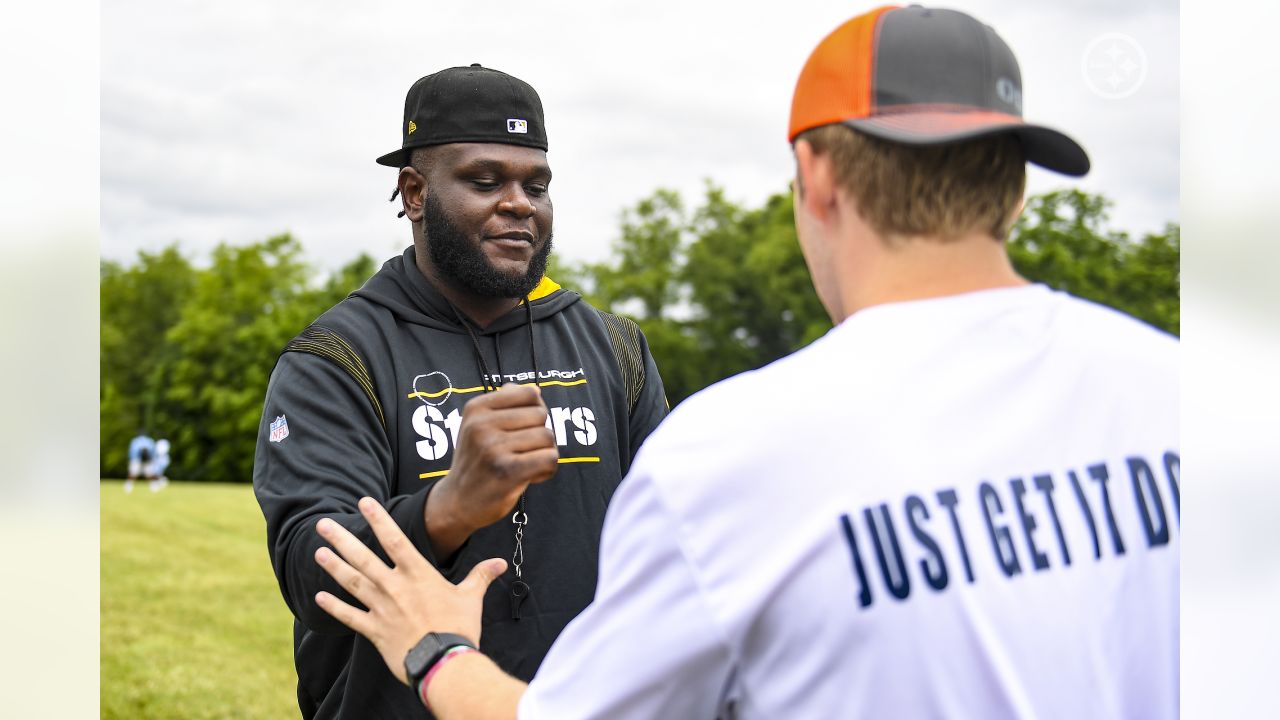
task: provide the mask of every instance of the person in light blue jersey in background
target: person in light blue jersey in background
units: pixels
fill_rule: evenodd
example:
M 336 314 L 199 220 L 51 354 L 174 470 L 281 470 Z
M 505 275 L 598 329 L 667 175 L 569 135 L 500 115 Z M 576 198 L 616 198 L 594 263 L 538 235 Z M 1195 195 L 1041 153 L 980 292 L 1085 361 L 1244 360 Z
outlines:
M 154 478 L 151 482 L 150 486 L 153 492 L 158 491 L 168 484 L 168 479 L 166 474 L 167 468 L 170 464 L 170 443 L 165 437 L 157 440 L 155 445 Z
M 156 443 L 144 430 L 140 430 L 138 434 L 130 441 L 128 455 L 128 474 L 123 488 L 126 493 L 132 492 L 135 478 L 143 477 L 152 482 L 156 474 L 154 462 L 156 455 Z

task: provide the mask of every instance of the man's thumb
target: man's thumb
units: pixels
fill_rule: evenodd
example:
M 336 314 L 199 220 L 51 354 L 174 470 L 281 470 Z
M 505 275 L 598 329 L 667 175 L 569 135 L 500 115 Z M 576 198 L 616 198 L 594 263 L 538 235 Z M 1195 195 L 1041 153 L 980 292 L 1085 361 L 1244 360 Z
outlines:
M 459 586 L 471 591 L 476 591 L 482 594 L 494 580 L 505 572 L 508 563 L 503 559 L 499 558 L 493 558 L 477 564 Z

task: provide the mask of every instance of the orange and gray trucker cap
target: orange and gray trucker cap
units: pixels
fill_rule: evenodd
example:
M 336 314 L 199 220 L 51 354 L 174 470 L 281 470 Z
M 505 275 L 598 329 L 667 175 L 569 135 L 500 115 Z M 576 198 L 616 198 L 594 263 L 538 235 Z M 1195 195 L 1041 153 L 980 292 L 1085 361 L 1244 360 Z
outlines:
M 962 12 L 913 6 L 885 6 L 847 21 L 819 43 L 801 71 L 793 97 L 788 138 L 792 143 L 804 130 L 840 122 L 863 133 L 892 142 L 914 145 L 935 145 L 1007 133 L 1019 137 L 1029 162 L 1073 177 L 1087 174 L 1091 164 L 1082 146 L 1060 131 L 1023 121 L 1021 72 L 1012 51 L 993 29 Z

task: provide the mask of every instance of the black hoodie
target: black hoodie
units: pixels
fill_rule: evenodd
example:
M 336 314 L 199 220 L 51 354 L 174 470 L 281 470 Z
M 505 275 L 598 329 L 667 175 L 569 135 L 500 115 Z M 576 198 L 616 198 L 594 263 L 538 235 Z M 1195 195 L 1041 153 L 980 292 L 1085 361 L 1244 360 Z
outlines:
M 477 531 L 443 568 L 431 552 L 423 516 L 427 494 L 450 468 L 461 414 L 467 401 L 502 381 L 531 382 L 535 366 L 562 460 L 556 476 L 527 492 L 523 577 L 532 591 L 513 620 L 509 590 L 513 570 L 494 582 L 485 599 L 481 649 L 509 673 L 528 682 L 564 626 L 592 601 L 596 582 L 598 544 L 606 507 L 640 445 L 667 412 L 662 383 L 643 336 L 633 322 L 602 312 L 546 278 L 523 304 L 484 329 L 472 328 L 482 353 L 453 310 L 417 269 L 412 247 L 386 263 L 362 288 L 325 313 L 285 348 L 269 380 L 255 458 L 254 489 L 266 519 L 269 553 L 285 600 L 295 616 L 294 641 L 300 709 L 306 718 L 429 718 L 415 693 L 395 679 L 372 644 L 347 629 L 316 606 L 313 597 L 321 588 L 353 602 L 314 561 L 314 551 L 324 543 L 313 528 L 320 517 L 331 517 L 376 549 L 376 540 L 355 505 L 366 494 L 382 502 L 416 546 L 455 583 L 478 562 L 491 557 L 512 558 L 515 528 L 508 519 Z M 529 335 L 528 312 L 532 313 L 533 347 Z

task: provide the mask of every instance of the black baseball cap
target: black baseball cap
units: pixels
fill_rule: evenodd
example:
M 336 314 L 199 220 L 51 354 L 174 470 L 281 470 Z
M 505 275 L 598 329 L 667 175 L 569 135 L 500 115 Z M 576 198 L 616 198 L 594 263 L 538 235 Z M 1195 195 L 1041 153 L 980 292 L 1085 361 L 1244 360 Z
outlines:
M 402 148 L 377 158 L 376 163 L 401 169 L 409 164 L 409 151 L 413 148 L 460 142 L 499 143 L 531 147 L 546 151 L 548 147 L 541 101 L 535 90 L 526 82 L 498 70 L 482 67 L 479 63 L 466 67 L 452 67 L 421 78 L 413 84 L 407 93 L 402 128 Z
M 802 69 L 793 98 L 788 135 L 790 142 L 807 129 L 840 122 L 862 132 L 888 141 L 914 145 L 934 145 L 1006 133 L 1019 137 L 1029 162 L 1073 177 L 1087 174 L 1091 162 L 1081 145 L 1060 131 L 1023 121 L 1021 72 L 1012 51 L 993 29 L 963 12 L 914 6 L 883 7 L 847 21 L 820 42 Z

